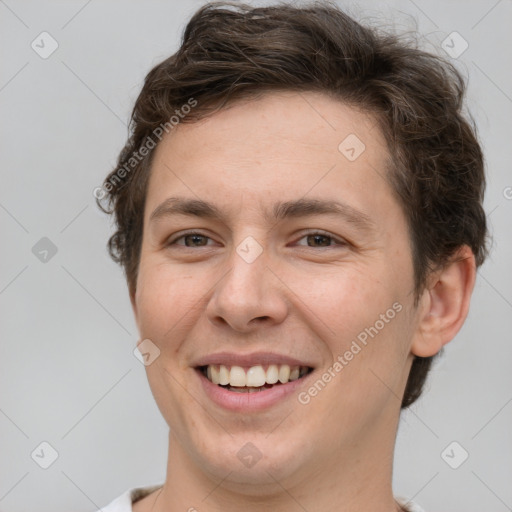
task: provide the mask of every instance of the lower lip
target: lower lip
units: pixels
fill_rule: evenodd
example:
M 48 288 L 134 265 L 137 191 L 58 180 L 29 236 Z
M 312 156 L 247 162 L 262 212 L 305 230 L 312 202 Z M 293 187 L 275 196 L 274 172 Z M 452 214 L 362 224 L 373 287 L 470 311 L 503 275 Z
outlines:
M 208 397 L 216 404 L 226 409 L 236 412 L 242 412 L 259 411 L 270 407 L 288 398 L 301 387 L 310 376 L 312 372 L 296 380 L 283 384 L 276 385 L 263 391 L 253 392 L 236 392 L 230 391 L 212 382 L 206 378 L 200 370 L 196 370 L 204 390 Z

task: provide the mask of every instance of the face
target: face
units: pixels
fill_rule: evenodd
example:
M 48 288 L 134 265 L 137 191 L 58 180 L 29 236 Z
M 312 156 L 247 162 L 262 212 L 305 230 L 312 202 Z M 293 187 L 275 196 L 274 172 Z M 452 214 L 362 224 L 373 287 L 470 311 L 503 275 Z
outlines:
M 401 398 L 411 362 L 410 347 L 417 321 L 413 305 L 413 268 L 406 219 L 385 177 L 389 154 L 375 119 L 322 94 L 283 92 L 237 103 L 199 122 L 178 125 L 158 146 L 147 191 L 142 249 L 136 292 L 132 299 L 141 339 L 149 339 L 161 353 L 146 369 L 150 386 L 182 458 L 203 472 L 241 484 L 268 482 L 269 473 L 282 482 L 295 481 L 330 470 L 344 460 L 361 458 L 363 451 L 394 438 Z

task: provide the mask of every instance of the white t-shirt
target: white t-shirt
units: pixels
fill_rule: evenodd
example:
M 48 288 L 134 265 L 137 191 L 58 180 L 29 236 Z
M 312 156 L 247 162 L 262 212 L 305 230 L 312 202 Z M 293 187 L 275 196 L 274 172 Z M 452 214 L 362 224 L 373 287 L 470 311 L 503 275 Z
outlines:
M 108 505 L 97 512 L 132 512 L 132 504 L 141 499 L 160 488 L 162 484 L 145 487 L 130 489 L 114 500 Z M 403 498 L 397 497 L 396 499 L 401 503 L 407 503 L 407 508 L 409 512 L 425 512 L 420 506 Z

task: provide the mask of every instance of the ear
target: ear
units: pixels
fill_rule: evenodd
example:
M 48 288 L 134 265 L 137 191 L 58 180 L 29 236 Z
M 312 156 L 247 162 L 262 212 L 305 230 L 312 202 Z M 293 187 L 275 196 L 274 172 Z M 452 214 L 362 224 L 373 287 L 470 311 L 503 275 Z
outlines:
M 454 255 L 448 264 L 440 270 L 432 274 L 428 284 L 420 299 L 418 328 L 411 347 L 411 351 L 415 356 L 428 357 L 437 354 L 443 346 L 453 339 L 462 326 L 467 316 L 471 296 L 474 286 L 476 275 L 476 266 L 474 254 L 468 246 L 462 246 Z

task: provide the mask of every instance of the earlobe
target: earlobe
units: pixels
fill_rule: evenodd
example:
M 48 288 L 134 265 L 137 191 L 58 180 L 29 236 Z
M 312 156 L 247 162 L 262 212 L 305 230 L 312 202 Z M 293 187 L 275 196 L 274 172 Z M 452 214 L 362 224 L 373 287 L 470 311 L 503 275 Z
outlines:
M 431 279 L 421 298 L 419 309 L 420 315 L 418 322 L 418 328 L 411 347 L 412 354 L 421 357 L 428 357 L 437 354 L 443 346 L 452 340 L 463 325 L 468 313 L 471 295 L 473 290 L 476 276 L 476 267 L 474 255 L 468 246 L 462 246 L 448 264 L 440 270 L 432 274 Z

